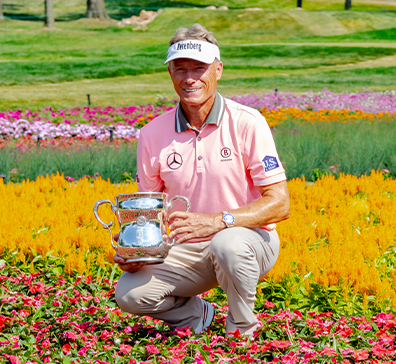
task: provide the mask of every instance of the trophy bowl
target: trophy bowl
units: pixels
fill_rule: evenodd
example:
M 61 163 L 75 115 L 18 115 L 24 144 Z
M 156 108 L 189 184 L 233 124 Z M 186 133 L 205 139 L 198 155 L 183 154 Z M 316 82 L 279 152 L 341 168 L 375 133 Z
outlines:
M 154 264 L 163 262 L 174 243 L 174 239 L 170 239 L 168 233 L 168 211 L 173 208 L 173 200 L 180 200 L 185 201 L 187 213 L 190 209 L 190 203 L 186 197 L 180 196 L 174 196 L 168 203 L 168 196 L 166 193 L 154 192 L 137 192 L 139 193 L 121 194 L 115 196 L 116 205 L 109 199 L 98 200 L 93 209 L 96 218 L 101 223 L 103 227 L 109 230 L 111 237 L 111 243 L 116 252 L 128 262 L 146 262 L 146 264 Z M 100 218 L 98 212 L 99 205 L 110 203 L 112 212 L 116 215 L 120 227 L 118 242 L 114 242 L 111 227 L 113 223 L 111 220 L 109 224 L 104 223 Z

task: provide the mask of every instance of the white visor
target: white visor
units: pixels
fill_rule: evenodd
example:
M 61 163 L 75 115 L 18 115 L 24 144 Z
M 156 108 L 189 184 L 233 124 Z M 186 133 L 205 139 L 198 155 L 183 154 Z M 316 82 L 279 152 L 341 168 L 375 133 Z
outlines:
M 218 47 L 214 44 L 204 41 L 196 40 L 186 40 L 176 43 L 169 47 L 167 55 L 167 59 L 164 65 L 175 59 L 184 58 L 193 59 L 204 63 L 211 64 L 216 57 L 220 62 L 220 52 Z

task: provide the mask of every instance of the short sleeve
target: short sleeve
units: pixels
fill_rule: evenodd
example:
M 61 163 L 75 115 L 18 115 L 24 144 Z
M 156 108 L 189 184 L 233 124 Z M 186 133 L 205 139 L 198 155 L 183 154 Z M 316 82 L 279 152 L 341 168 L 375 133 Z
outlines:
M 244 145 L 245 163 L 255 186 L 264 186 L 284 181 L 286 180 L 285 171 L 279 158 L 271 131 L 264 117 L 258 112 L 254 116 L 250 114 L 252 119 L 247 130 Z
M 154 156 L 150 151 L 150 148 L 148 143 L 144 136 L 144 133 L 141 132 L 139 137 L 137 151 L 137 172 L 136 179 L 140 192 L 162 192 L 164 187 L 164 183 L 160 177 L 160 169 L 158 161 L 158 156 Z

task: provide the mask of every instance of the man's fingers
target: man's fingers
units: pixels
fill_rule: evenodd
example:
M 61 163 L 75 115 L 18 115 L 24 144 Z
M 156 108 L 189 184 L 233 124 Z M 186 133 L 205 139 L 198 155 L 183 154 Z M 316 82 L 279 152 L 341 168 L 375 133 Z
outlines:
M 169 217 L 168 221 L 172 222 L 176 219 L 186 219 L 189 215 L 189 213 L 180 211 L 174 211 Z
M 116 235 L 115 233 L 113 237 L 114 241 L 118 242 L 119 238 L 119 234 L 116 233 Z

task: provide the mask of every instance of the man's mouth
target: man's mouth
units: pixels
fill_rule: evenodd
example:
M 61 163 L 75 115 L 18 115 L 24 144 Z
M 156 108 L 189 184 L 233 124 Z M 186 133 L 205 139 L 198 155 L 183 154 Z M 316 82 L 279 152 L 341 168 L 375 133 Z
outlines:
M 185 91 L 189 93 L 198 91 L 201 89 L 199 88 L 192 88 L 190 89 L 184 89 Z

